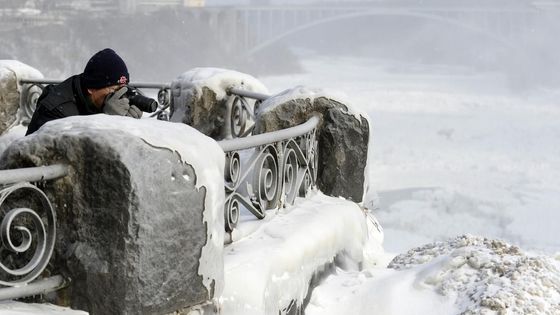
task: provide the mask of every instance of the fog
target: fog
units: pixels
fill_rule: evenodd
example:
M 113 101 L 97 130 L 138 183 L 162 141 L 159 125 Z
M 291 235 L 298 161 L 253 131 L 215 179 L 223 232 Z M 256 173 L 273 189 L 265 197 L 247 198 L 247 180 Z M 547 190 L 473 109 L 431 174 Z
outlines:
M 0 35 L 1 41 L 0 58 L 20 60 L 37 68 L 50 78 L 61 78 L 81 72 L 90 55 L 103 48 L 111 47 L 121 54 L 127 63 L 133 81 L 169 81 L 192 67 L 207 66 L 231 68 L 258 76 L 303 71 L 300 61 L 301 56 L 355 56 L 359 67 L 359 60 L 387 60 L 401 65 L 403 71 L 412 64 L 438 67 L 444 65 L 461 72 L 469 71 L 475 73 L 497 72 L 505 75 L 505 84 L 516 91 L 558 86 L 560 79 L 560 63 L 556 55 L 558 44 L 554 36 L 560 29 L 560 8 L 552 3 L 525 1 L 440 1 L 436 0 L 398 1 L 280 1 L 268 0 L 226 1 L 212 0 L 202 1 L 203 7 L 189 7 L 169 1 L 102 1 L 70 0 L 53 2 L 47 1 L 4 1 L 0 2 Z M 323 23 L 320 19 L 303 19 L 308 6 L 319 7 L 347 8 L 349 13 L 341 11 Z M 277 14 L 283 8 L 300 7 L 300 22 L 281 24 Z M 271 37 L 288 34 L 253 54 L 248 53 L 250 48 L 268 39 L 261 34 L 275 24 L 274 30 L 269 32 Z M 395 11 L 360 16 L 354 12 L 366 12 L 372 9 L 390 8 Z M 462 8 L 459 12 L 443 14 L 438 13 L 437 8 Z M 259 7 L 264 10 L 245 14 L 239 9 Z M 524 8 L 530 12 L 524 15 L 511 12 L 511 8 Z M 481 9 L 478 13 L 472 14 L 472 9 Z M 491 13 L 485 12 L 483 8 L 491 8 Z M 274 12 L 266 7 L 276 7 Z M 299 31 L 289 32 L 299 27 Z

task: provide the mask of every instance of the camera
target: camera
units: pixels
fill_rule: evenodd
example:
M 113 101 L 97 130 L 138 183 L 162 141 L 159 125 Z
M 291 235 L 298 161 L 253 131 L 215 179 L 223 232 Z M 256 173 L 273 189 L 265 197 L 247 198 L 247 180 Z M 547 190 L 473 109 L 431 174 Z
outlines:
M 129 104 L 135 106 L 142 111 L 145 112 L 151 113 L 156 111 L 158 107 L 157 101 L 151 98 L 145 96 L 140 93 L 135 87 L 127 86 L 128 90 L 124 95 L 129 100 Z

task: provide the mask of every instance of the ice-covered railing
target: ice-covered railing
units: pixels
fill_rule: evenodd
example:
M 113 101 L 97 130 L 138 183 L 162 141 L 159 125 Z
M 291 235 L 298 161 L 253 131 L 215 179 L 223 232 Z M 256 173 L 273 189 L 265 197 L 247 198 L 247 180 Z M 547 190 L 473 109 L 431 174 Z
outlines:
M 0 245 L 0 294 L 0 300 L 28 296 L 52 291 L 62 286 L 64 282 L 61 276 L 55 276 L 33 282 L 46 268 L 52 255 L 56 238 L 56 213 L 44 192 L 32 183 L 40 183 L 66 176 L 68 172 L 67 166 L 62 164 L 55 165 L 7 170 L 0 170 L 0 210 L 1 218 L 0 233 L 2 241 Z
M 319 121 L 318 116 L 313 116 L 307 122 L 294 127 L 268 133 L 227 140 L 223 140 L 218 142 L 226 154 L 225 179 L 225 230 L 231 233 L 238 223 L 241 206 L 243 206 L 259 219 L 265 218 L 266 210 L 277 208 L 284 205 L 292 204 L 297 196 L 305 196 L 310 189 L 316 185 L 318 157 L 317 150 L 316 131 Z M 244 127 L 246 123 L 248 107 L 244 97 L 253 98 L 259 102 L 267 98 L 267 95 L 236 89 L 229 89 L 229 95 L 235 100 L 227 104 L 234 104 L 231 109 L 232 126 Z M 246 129 L 248 133 L 253 129 Z
M 22 117 L 19 118 L 23 121 L 29 121 L 31 118 L 36 107 L 37 101 L 43 90 L 48 84 L 57 84 L 61 82 L 61 80 L 44 79 L 22 79 L 18 81 L 21 85 L 22 92 L 20 108 Z M 128 85 L 135 88 L 143 94 L 142 89 L 148 89 L 157 90 L 157 96 L 158 108 L 155 112 L 150 114 L 150 117 L 158 117 L 158 119 L 167 120 L 166 110 L 170 105 L 170 85 L 163 83 L 156 83 L 134 82 Z
M 227 103 L 227 113 L 229 113 L 229 133 L 226 133 L 229 137 L 234 138 L 246 137 L 252 133 L 254 125 L 250 123 L 255 121 L 255 115 L 246 98 L 254 99 L 255 101 L 253 108 L 256 111 L 262 101 L 270 97 L 269 95 L 245 90 L 238 88 L 229 88 L 228 93 L 229 97 Z
M 229 233 L 237 226 L 242 205 L 259 219 L 265 218 L 266 210 L 273 209 L 293 203 L 296 196 L 303 196 L 316 185 L 318 156 L 316 138 L 316 129 L 319 119 L 315 116 L 302 125 L 274 132 L 252 136 L 255 118 L 255 113 L 261 102 L 269 97 L 268 95 L 238 88 L 229 88 L 226 106 L 226 139 L 218 142 L 226 154 L 225 181 L 226 200 L 224 206 L 225 228 Z M 59 83 L 59 80 L 39 79 L 41 80 L 20 80 L 22 87 L 21 107 L 27 120 L 31 118 L 38 98 L 46 85 Z M 151 115 L 167 121 L 166 110 L 170 105 L 170 85 L 159 83 L 131 83 L 130 85 L 138 89 L 157 89 L 159 109 Z M 249 106 L 248 99 L 254 100 L 254 106 Z

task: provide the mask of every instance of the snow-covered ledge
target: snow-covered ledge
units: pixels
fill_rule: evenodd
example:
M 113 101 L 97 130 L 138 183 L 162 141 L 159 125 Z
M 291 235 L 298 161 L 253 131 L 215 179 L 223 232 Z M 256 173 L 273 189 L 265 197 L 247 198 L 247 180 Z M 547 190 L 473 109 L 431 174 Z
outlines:
M 362 262 L 374 252 L 379 255 L 382 251 L 383 233 L 375 218 L 355 203 L 341 198 L 328 197 L 317 191 L 313 196 L 303 199 L 297 198 L 293 207 L 286 208 L 275 214 L 271 213 L 262 221 L 250 220 L 241 222 L 240 227 L 233 233 L 246 234 L 242 241 L 232 243 L 225 248 L 225 288 L 221 299 L 222 313 L 230 315 L 253 315 L 288 313 L 296 308 L 302 309 L 315 278 L 325 269 L 334 266 L 359 268 Z
M 140 120 L 119 116 L 97 115 L 93 116 L 77 116 L 49 122 L 34 134 L 14 141 L 0 157 L 0 170 L 62 163 L 70 166 L 66 177 L 45 184 L 44 190 L 57 210 L 58 232 L 50 274 L 61 274 L 71 279 L 70 287 L 64 292 L 59 291 L 59 301 L 92 314 L 130 314 L 171 312 L 210 301 L 221 294 L 223 287 L 223 253 L 224 223 L 223 212 L 224 194 L 223 181 L 224 153 L 216 142 L 188 126 L 148 119 Z

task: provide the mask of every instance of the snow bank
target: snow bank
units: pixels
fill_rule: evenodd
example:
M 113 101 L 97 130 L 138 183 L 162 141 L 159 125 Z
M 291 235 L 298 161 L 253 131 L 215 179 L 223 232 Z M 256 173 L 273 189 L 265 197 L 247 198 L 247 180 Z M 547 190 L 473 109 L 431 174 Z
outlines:
M 315 289 L 306 310 L 306 315 L 365 314 L 401 315 L 409 314 L 560 314 L 560 261 L 547 257 L 530 255 L 513 246 L 501 241 L 465 235 L 443 242 L 433 243 L 413 249 L 394 258 L 387 269 L 378 267 L 359 272 L 339 270 Z
M 558 260 L 543 256 L 533 256 L 519 249 L 502 241 L 464 235 L 446 242 L 437 242 L 413 249 L 396 257 L 387 267 L 399 270 L 417 271 L 416 285 L 432 288 L 438 293 L 453 299 L 460 312 L 475 314 L 494 312 L 501 314 L 560 314 L 560 264 Z
M 241 240 L 225 247 L 225 289 L 221 299 L 222 313 L 230 315 L 237 314 L 276 314 L 295 300 L 301 303 L 307 294 L 309 283 L 314 273 L 333 261 L 337 255 L 342 254 L 356 262 L 363 262 L 364 246 L 379 251 L 382 238 L 381 230 L 371 229 L 368 237 L 368 226 L 363 210 L 354 203 L 338 198 L 328 197 L 319 193 L 305 200 L 298 199 L 293 208 L 283 210 L 271 219 L 264 222 L 253 233 Z
M 375 314 L 392 315 L 415 314 L 459 314 L 452 301 L 428 288 L 420 286 L 416 283 L 417 271 L 397 271 L 389 269 L 369 269 L 361 272 L 353 271 L 347 271 L 337 268 L 336 273 L 330 276 L 319 286 L 315 289 L 305 311 L 305 315 L 334 315 L 349 314 L 356 315 Z

